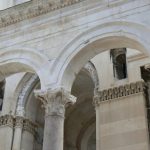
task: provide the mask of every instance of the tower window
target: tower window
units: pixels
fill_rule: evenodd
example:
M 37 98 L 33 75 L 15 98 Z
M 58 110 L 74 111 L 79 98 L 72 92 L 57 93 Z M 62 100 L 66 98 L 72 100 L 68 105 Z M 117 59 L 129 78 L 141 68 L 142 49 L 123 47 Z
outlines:
M 111 49 L 110 52 L 110 56 L 112 60 L 113 65 L 113 69 L 114 77 L 118 79 L 119 80 L 121 80 L 127 78 L 127 71 L 126 56 L 126 48 L 119 48 L 117 49 Z

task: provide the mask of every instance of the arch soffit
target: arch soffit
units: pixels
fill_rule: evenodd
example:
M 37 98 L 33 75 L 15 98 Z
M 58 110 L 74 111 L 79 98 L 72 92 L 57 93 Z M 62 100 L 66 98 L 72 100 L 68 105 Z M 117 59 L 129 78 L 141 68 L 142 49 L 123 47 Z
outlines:
M 16 48 L 5 50 L 1 50 L 0 53 L 1 58 L 0 61 L 0 67 L 1 69 L 0 74 L 1 78 L 4 78 L 14 73 L 23 72 L 30 72 L 35 73 L 39 76 L 41 84 L 41 88 L 44 90 L 49 83 L 50 73 L 50 68 L 51 62 L 49 61 L 47 56 L 36 50 L 27 48 L 22 48 L 18 47 Z
M 148 38 L 150 34 L 150 30 L 142 24 L 138 24 L 133 22 L 122 22 L 118 21 L 114 22 L 108 22 L 101 25 L 95 27 L 86 31 L 82 34 L 78 36 L 66 46 L 62 52 L 59 56 L 56 62 L 53 64 L 51 72 L 55 73 L 56 81 L 55 79 L 55 84 L 59 84 L 65 86 L 70 92 L 72 84 L 76 76 L 80 70 L 86 63 L 89 60 L 99 53 L 109 49 L 117 47 L 117 48 L 126 47 L 136 49 L 140 51 L 145 55 L 149 55 L 149 50 L 148 52 L 150 42 L 149 42 L 147 36 Z

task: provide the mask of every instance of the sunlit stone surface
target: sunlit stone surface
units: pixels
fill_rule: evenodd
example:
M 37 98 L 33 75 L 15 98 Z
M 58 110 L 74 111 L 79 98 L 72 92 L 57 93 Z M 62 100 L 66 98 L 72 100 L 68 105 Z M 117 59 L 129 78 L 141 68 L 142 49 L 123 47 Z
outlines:
M 0 0 L 0 149 L 5 150 L 149 150 L 150 103 L 150 32 L 150 1 L 148 0 L 89 0 Z

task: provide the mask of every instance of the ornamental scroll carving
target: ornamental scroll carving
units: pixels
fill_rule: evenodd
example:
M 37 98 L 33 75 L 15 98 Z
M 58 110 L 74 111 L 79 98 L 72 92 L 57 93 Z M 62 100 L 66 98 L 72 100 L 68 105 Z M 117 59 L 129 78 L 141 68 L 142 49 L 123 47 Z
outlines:
M 1 116 L 0 119 L 0 127 L 3 126 L 8 126 L 14 128 L 19 127 L 26 131 L 30 132 L 30 133 L 34 134 L 37 127 L 37 125 L 28 119 L 24 118 L 25 117 L 17 116 L 15 117 L 11 115 L 3 115 L 5 116 Z
M 102 102 L 105 101 L 118 98 L 127 96 L 138 93 L 143 92 L 144 92 L 146 85 L 144 81 L 138 81 L 138 82 L 127 84 L 112 88 L 97 92 L 97 95 L 94 96 L 94 104 L 97 105 Z

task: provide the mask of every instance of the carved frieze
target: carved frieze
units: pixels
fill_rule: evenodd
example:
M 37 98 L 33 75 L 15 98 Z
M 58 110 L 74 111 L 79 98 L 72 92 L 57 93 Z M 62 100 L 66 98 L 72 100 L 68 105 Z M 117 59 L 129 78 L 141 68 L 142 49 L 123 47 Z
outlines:
M 14 127 L 18 127 L 22 128 L 23 127 L 24 119 L 23 117 L 19 116 L 18 116 L 15 118 Z
M 23 9 L 18 11 L 17 10 L 16 8 L 15 11 L 10 14 L 0 17 L 0 27 L 5 27 L 9 25 L 14 24 L 23 20 L 28 19 L 45 14 L 52 11 L 66 7 L 70 5 L 76 4 L 77 3 L 81 1 L 84 1 L 82 0 L 68 0 L 70 1 L 55 3 L 50 2 L 52 1 L 48 1 L 44 3 L 36 3 L 36 5 L 32 6 L 32 3 L 31 5 L 26 11 L 26 8 Z
M 23 130 L 26 131 L 31 132 L 29 133 L 35 134 L 36 127 L 37 127 L 35 123 L 34 123 L 28 119 L 25 119 L 23 125 Z
M 4 115 L 6 116 L 1 116 L 0 119 L 0 126 L 8 126 L 13 127 L 14 121 L 14 120 L 13 116 L 9 115 Z
M 108 89 L 107 89 L 97 92 L 96 96 L 95 94 L 93 101 L 94 99 L 94 104 L 97 105 L 104 101 L 110 100 L 118 98 L 127 96 L 138 93 L 143 92 L 144 92 L 145 88 L 145 85 L 144 81 L 138 81 L 138 82 L 127 84 L 116 87 L 115 87 Z
M 18 128 L 16 127 L 22 128 L 22 129 L 31 133 L 34 134 L 37 126 L 36 125 L 36 124 L 31 121 L 30 120 L 20 116 L 17 116 L 15 117 L 11 115 L 3 115 L 5 116 L 0 116 L 0 127 L 3 126 L 8 126 L 14 128 Z

